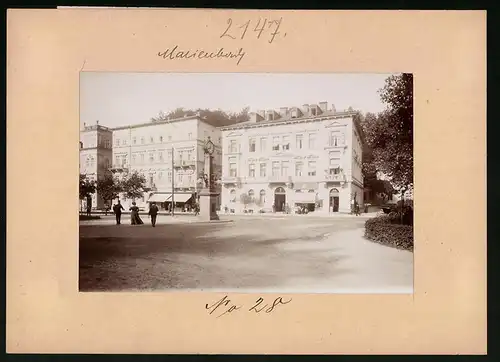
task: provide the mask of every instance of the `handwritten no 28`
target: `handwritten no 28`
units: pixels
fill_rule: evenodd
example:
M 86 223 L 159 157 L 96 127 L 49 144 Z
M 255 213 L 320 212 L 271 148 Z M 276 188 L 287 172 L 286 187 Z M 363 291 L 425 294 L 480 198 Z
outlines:
M 257 39 L 260 39 L 263 33 L 270 35 L 270 40 L 269 38 L 268 43 L 272 43 L 277 35 L 281 34 L 279 31 L 282 21 L 282 17 L 277 20 L 269 20 L 265 18 L 263 20 L 259 19 L 254 28 L 253 31 L 257 33 Z M 237 25 L 233 26 L 233 22 L 231 18 L 228 18 L 227 23 L 227 27 L 224 32 L 220 36 L 219 38 L 228 37 L 232 39 L 236 39 L 237 34 L 241 33 L 239 39 L 244 39 L 251 24 L 251 19 L 239 26 Z M 287 33 L 283 33 L 283 37 L 285 37 Z

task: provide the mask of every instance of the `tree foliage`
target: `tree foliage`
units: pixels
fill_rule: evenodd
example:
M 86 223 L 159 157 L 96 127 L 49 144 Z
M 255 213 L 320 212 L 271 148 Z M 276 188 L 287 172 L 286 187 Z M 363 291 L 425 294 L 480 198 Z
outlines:
M 220 109 L 214 110 L 197 108 L 196 110 L 186 109 L 180 107 L 168 113 L 160 112 L 156 117 L 150 118 L 154 122 L 163 121 L 192 116 L 198 114 L 208 123 L 216 127 L 225 126 L 247 121 L 249 120 L 249 107 L 244 108 L 239 112 L 226 112 Z
M 131 199 L 133 200 L 142 197 L 145 190 L 146 180 L 145 176 L 141 174 L 135 171 L 125 176 L 121 183 L 121 191 L 124 192 L 127 199 Z
M 413 186 L 413 76 L 409 74 L 401 74 L 387 78 L 385 85 L 380 91 L 381 100 L 386 104 L 386 109 L 377 116 L 363 122 L 363 130 L 366 141 L 371 153 L 367 159 L 367 172 L 371 172 L 370 167 L 388 176 L 394 186 L 403 191 Z
M 95 183 L 87 178 L 87 176 L 83 174 L 79 174 L 79 196 L 80 200 L 86 199 L 86 198 L 95 193 L 96 189 Z
M 118 197 L 118 196 L 121 191 L 121 184 L 118 180 L 114 178 L 112 174 L 107 173 L 104 178 L 98 181 L 96 188 L 97 192 L 105 202 L 109 202 L 114 199 Z

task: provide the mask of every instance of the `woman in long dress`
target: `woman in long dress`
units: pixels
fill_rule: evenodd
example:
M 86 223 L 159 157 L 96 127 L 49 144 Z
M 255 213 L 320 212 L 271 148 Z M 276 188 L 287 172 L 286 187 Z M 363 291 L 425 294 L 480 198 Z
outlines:
M 139 215 L 139 208 L 137 207 L 135 202 L 133 202 L 132 205 L 129 210 L 131 211 L 131 225 L 139 225 L 143 224 L 143 222 Z

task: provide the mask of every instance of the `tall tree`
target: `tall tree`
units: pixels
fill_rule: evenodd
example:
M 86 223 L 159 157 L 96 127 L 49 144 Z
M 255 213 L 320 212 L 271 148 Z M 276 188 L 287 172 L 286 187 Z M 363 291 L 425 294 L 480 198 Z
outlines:
M 413 78 L 412 74 L 393 75 L 386 79 L 385 85 L 380 91 L 381 100 L 386 104 L 386 109 L 369 122 L 365 122 L 364 132 L 368 145 L 371 149 L 374 167 L 390 178 L 392 184 L 403 193 L 413 186 Z
M 246 193 L 244 193 L 240 195 L 240 202 L 244 205 L 245 209 L 248 205 L 252 204 L 255 201 L 253 197 Z
M 114 178 L 112 174 L 109 173 L 104 176 L 104 179 L 98 180 L 96 188 L 97 193 L 100 195 L 104 202 L 110 205 L 112 200 L 118 197 L 118 196 L 121 191 L 121 185 L 119 181 Z
M 79 196 L 80 200 L 86 199 L 96 192 L 96 188 L 95 184 L 93 181 L 89 180 L 85 174 L 80 174 L 79 177 Z
M 121 183 L 121 191 L 125 193 L 126 198 L 134 200 L 135 199 L 142 197 L 146 187 L 146 180 L 145 176 L 135 171 L 126 176 Z

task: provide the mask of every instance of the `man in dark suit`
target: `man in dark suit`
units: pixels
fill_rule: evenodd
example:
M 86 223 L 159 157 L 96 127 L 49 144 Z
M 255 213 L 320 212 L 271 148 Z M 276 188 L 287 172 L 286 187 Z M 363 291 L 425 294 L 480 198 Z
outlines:
M 152 226 L 155 227 L 157 216 L 159 210 L 155 202 L 152 202 L 149 209 L 149 213 L 151 220 Z
M 121 218 L 122 210 L 124 210 L 123 206 L 121 204 L 119 199 L 117 203 L 113 207 L 113 212 L 115 213 L 116 219 L 116 224 L 119 225 L 120 225 L 121 221 Z

